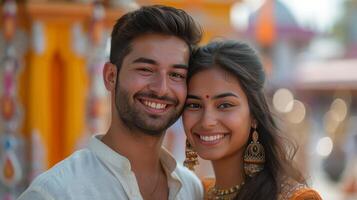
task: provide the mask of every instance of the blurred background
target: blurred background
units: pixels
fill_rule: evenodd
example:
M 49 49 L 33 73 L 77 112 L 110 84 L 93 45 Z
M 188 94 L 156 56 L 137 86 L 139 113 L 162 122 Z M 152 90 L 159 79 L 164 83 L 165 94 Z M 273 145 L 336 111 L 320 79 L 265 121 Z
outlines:
M 163 4 L 183 9 L 193 16 L 202 26 L 204 30 L 202 45 L 213 39 L 235 39 L 247 41 L 259 51 L 267 74 L 267 95 L 284 133 L 300 145 L 295 158 L 296 164 L 308 178 L 309 184 L 321 193 L 324 200 L 357 200 L 357 0 L 156 0 L 105 0 L 101 1 L 87 0 L 26 0 L 19 1 L 3 0 L 0 6 L 0 199 L 15 199 L 38 174 L 49 168 L 76 150 L 85 146 L 89 137 L 97 133 L 105 133 L 110 120 L 109 95 L 105 90 L 101 75 L 103 65 L 108 59 L 110 35 L 113 24 L 124 13 L 144 5 L 155 4 Z M 183 162 L 185 137 L 180 120 L 169 129 L 164 144 L 175 156 L 179 162 Z M 214 176 L 209 162 L 201 160 L 196 173 L 201 177 Z

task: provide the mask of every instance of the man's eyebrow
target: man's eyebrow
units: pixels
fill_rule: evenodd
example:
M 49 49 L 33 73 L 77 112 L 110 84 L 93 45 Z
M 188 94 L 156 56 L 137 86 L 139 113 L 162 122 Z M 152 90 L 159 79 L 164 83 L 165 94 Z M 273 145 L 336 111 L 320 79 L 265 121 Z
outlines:
M 226 92 L 228 93 L 224 93 L 217 95 L 213 96 L 212 99 L 217 99 L 231 96 L 239 98 L 240 97 L 235 94 L 230 92 Z
M 140 57 L 136 59 L 131 63 L 144 63 L 153 65 L 157 65 L 158 64 L 155 60 L 148 58 L 142 57 Z M 188 65 L 184 64 L 174 64 L 173 67 L 179 69 L 186 69 L 186 70 L 188 69 Z
M 149 58 L 142 57 L 140 57 L 136 59 L 131 63 L 145 63 L 155 65 L 158 63 L 154 60 Z
M 174 64 L 173 67 L 179 69 L 183 69 L 188 70 L 188 65 L 184 64 Z

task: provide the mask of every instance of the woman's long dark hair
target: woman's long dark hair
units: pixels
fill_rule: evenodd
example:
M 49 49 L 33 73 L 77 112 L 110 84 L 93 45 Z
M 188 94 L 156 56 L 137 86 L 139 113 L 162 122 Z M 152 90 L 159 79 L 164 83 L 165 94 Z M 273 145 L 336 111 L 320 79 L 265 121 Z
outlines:
M 189 82 L 194 75 L 199 72 L 209 68 L 218 67 L 223 69 L 237 77 L 247 97 L 250 110 L 258 125 L 257 130 L 259 134 L 259 140 L 265 149 L 266 161 L 263 170 L 253 177 L 247 179 L 236 199 L 243 200 L 276 200 L 281 188 L 280 188 L 283 178 L 287 177 L 300 183 L 305 183 L 304 179 L 301 175 L 299 171 L 292 166 L 292 158 L 296 151 L 296 148 L 289 152 L 286 138 L 282 137 L 274 120 L 266 99 L 264 92 L 265 75 L 262 64 L 256 52 L 248 45 L 241 42 L 228 40 L 230 41 L 215 41 L 197 49 L 193 54 L 191 58 L 187 81 Z

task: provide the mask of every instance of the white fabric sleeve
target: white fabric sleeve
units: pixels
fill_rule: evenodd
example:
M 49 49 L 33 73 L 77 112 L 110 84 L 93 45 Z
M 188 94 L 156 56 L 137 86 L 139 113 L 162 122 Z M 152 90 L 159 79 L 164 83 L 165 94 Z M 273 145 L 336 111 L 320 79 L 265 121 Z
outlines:
M 44 191 L 40 188 L 32 187 L 30 187 L 23 193 L 19 196 L 17 200 L 56 200 L 51 195 Z

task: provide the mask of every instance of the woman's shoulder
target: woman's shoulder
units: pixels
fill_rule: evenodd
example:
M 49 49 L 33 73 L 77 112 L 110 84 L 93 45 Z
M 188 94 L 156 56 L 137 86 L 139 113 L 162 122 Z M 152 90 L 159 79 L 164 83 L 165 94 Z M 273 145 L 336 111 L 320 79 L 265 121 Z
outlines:
M 321 195 L 320 197 L 319 193 L 314 190 L 310 188 L 302 188 L 304 189 L 300 189 L 294 192 L 292 196 L 289 200 L 322 200 Z
M 281 191 L 278 199 L 281 200 L 322 200 L 322 199 L 318 192 L 309 187 L 305 184 L 289 179 L 282 182 L 281 187 Z

